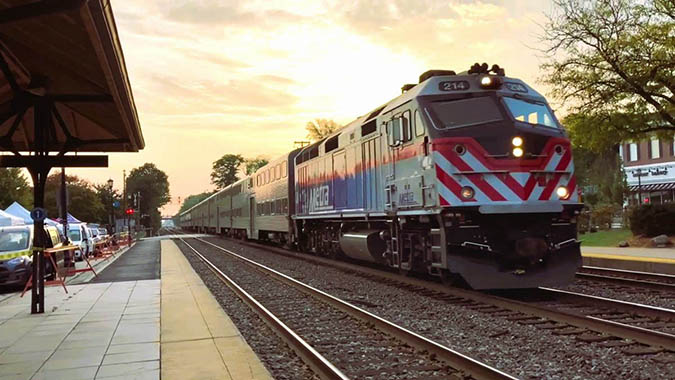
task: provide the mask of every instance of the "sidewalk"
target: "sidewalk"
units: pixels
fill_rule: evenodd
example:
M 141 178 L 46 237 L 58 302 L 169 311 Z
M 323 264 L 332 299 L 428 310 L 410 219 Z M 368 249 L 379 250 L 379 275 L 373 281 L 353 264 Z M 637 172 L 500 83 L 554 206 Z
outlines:
M 69 294 L 65 294 L 61 287 L 47 287 L 45 295 L 49 308 L 44 314 L 30 315 L 30 297 L 13 297 L 0 304 L 0 379 L 5 380 L 25 379 L 42 380 L 127 379 L 151 380 L 159 379 L 159 298 L 160 280 L 138 281 L 69 286 Z
M 173 241 L 163 240 L 161 244 L 161 279 L 140 280 L 144 274 L 138 273 L 135 281 L 115 281 L 115 272 L 126 279 L 129 275 L 120 270 L 130 264 L 120 260 L 115 271 L 114 265 L 103 271 L 113 282 L 93 283 L 68 286 L 68 294 L 59 286 L 45 288 L 46 310 L 44 314 L 30 315 L 30 296 L 22 298 L 15 294 L 0 301 L 0 380 L 159 380 L 161 375 L 162 380 L 243 379 L 271 379 L 270 375 Z M 147 262 L 159 261 L 160 243 L 153 241 L 135 246 L 129 253 L 130 257 L 144 255 L 153 256 Z

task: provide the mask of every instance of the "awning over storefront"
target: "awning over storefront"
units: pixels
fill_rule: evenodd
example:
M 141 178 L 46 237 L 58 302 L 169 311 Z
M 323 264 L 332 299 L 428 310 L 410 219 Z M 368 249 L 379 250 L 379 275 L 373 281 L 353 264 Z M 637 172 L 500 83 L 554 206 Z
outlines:
M 670 183 L 649 184 L 629 186 L 629 191 L 634 192 L 643 191 L 641 192 L 653 191 L 668 190 L 675 189 L 675 182 L 668 182 Z

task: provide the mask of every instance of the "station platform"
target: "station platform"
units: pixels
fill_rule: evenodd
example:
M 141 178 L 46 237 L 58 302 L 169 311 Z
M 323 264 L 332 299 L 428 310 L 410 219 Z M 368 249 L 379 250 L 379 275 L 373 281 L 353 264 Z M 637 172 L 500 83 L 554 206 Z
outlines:
M 584 265 L 628 270 L 670 274 L 675 275 L 675 249 L 669 248 L 632 248 L 628 247 L 624 248 L 614 247 L 583 247 L 582 245 L 581 250 Z
M 169 240 L 142 240 L 105 268 L 95 282 L 68 286 L 68 295 L 60 286 L 47 287 L 45 292 L 46 310 L 43 314 L 30 315 L 30 298 L 12 294 L 0 299 L 0 380 L 81 380 L 104 379 L 110 380 L 207 379 L 271 379 L 270 375 L 173 241 Z M 144 270 L 133 270 L 134 262 Z

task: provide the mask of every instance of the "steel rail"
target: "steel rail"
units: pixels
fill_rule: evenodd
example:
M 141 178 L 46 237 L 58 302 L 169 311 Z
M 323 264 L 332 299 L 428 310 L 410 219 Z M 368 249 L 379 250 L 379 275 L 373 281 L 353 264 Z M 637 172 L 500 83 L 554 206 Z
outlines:
M 590 267 L 582 267 L 580 272 L 576 272 L 576 277 L 593 281 L 605 282 L 628 286 L 648 288 L 658 290 L 675 292 L 675 283 L 658 282 L 660 281 L 675 281 L 675 276 L 654 273 L 629 271 L 623 270 L 616 270 L 608 268 Z M 649 279 L 641 279 L 622 277 L 622 275 L 631 275 Z M 608 274 L 587 273 L 582 271 L 585 270 L 599 272 Z
M 273 331 L 279 335 L 313 371 L 323 379 L 330 380 L 346 380 L 350 379 L 311 346 L 281 321 L 258 301 L 249 294 L 193 247 L 182 238 L 178 237 L 185 245 L 191 249 L 196 256 L 206 264 L 208 268 L 238 296 L 243 301 L 271 327 Z
M 236 241 L 236 243 L 270 251 L 309 262 L 317 263 L 353 273 L 366 275 L 405 285 L 427 289 L 446 295 L 462 298 L 476 302 L 488 304 L 512 311 L 519 312 L 586 329 L 602 334 L 608 334 L 625 339 L 648 345 L 675 351 L 675 335 L 660 332 L 610 321 L 591 316 L 564 311 L 471 290 L 461 289 L 410 277 L 402 277 L 401 275 L 383 270 L 305 254 L 300 254 L 283 249 L 250 242 Z M 639 304 L 630 305 L 630 302 L 620 303 L 623 308 L 637 308 Z M 672 318 L 670 314 L 673 310 L 653 307 L 655 309 L 664 309 L 666 314 L 661 314 Z M 650 313 L 662 313 L 648 308 L 641 311 L 650 310 Z M 210 242 L 204 241 L 209 244 L 224 249 Z M 595 300 L 596 304 L 603 301 Z
M 632 302 L 591 295 L 551 288 L 541 287 L 537 289 L 556 296 L 557 299 L 568 299 L 577 301 L 589 305 L 598 306 L 600 305 L 609 307 L 618 308 L 639 314 L 667 320 L 675 320 L 675 310 L 666 308 Z
M 458 352 L 402 327 L 318 289 L 314 288 L 278 271 L 272 269 L 215 244 L 200 238 L 192 238 L 220 250 L 271 277 L 279 281 L 305 293 L 325 303 L 342 311 L 359 320 L 372 324 L 381 331 L 394 337 L 418 349 L 436 355 L 436 358 L 444 361 L 454 368 L 465 372 L 476 379 L 493 379 L 497 380 L 516 379 L 512 376 Z

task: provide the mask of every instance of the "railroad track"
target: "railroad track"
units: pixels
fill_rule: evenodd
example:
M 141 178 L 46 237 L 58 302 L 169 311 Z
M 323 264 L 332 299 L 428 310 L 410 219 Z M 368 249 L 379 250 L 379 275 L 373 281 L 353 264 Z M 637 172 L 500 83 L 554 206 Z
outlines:
M 187 237 L 176 235 L 178 239 L 267 323 L 298 355 L 309 366 L 323 379 L 374 378 L 464 379 L 468 377 L 475 379 L 515 379 L 509 375 L 404 328 L 333 296 L 206 240 L 196 237 Z M 232 264 L 227 265 L 230 276 L 234 270 L 239 278 L 235 280 L 224 272 L 208 258 L 208 248 L 223 253 Z M 271 287 L 260 284 L 269 284 L 268 277 L 278 282 Z
M 668 309 L 553 289 L 541 288 L 533 292 L 516 293 L 500 292 L 493 294 L 450 287 L 424 280 L 407 277 L 382 270 L 285 250 L 256 243 L 236 241 L 236 243 L 270 251 L 317 264 L 328 266 L 375 281 L 408 290 L 422 295 L 523 324 L 553 331 L 557 335 L 570 335 L 583 342 L 600 344 L 604 346 L 619 347 L 627 354 L 632 355 L 656 353 L 666 351 L 675 352 L 675 310 Z
M 645 288 L 668 292 L 675 297 L 675 276 L 671 275 L 645 272 L 634 271 L 588 266 L 584 266 L 577 272 L 576 277 L 585 280 L 610 283 L 628 287 Z

